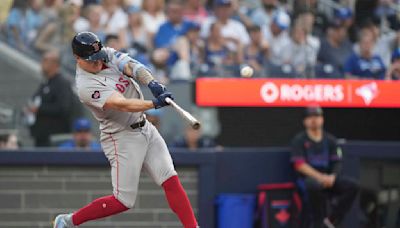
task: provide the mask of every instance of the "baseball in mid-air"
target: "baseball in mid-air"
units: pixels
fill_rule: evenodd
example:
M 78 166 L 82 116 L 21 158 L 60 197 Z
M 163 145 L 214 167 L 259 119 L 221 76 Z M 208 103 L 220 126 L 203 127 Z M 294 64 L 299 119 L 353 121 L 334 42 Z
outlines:
M 240 71 L 241 77 L 252 77 L 254 72 L 253 68 L 249 66 L 246 66 L 242 67 Z

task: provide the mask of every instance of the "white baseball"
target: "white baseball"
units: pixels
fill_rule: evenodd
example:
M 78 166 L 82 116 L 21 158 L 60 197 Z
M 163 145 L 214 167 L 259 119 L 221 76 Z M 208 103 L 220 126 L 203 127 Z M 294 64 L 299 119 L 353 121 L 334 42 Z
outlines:
M 253 68 L 249 66 L 244 66 L 246 67 L 241 68 L 240 73 L 242 77 L 252 77 L 252 76 L 254 72 Z

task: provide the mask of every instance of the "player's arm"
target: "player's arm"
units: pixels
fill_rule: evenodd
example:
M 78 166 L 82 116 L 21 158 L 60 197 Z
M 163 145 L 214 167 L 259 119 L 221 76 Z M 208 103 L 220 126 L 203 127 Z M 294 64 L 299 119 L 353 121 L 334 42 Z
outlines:
M 305 158 L 303 146 L 304 144 L 300 137 L 296 136 L 293 140 L 291 144 L 291 161 L 293 162 L 294 168 L 296 171 L 302 174 L 307 177 L 311 178 L 320 183 L 325 187 L 329 187 L 332 178 L 325 174 L 317 170 L 311 166 L 307 163 Z
M 318 171 L 305 162 L 301 164 L 296 166 L 296 171 L 297 171 L 302 174 L 315 180 L 320 183 L 325 187 L 329 187 L 328 188 L 333 186 L 335 179 L 335 175 L 328 175 Z
M 118 92 L 114 92 L 109 96 L 104 104 L 103 109 L 113 109 L 125 112 L 140 112 L 148 110 L 154 108 L 160 108 L 165 106 L 168 105 L 165 100 L 167 97 L 171 97 L 171 93 L 166 93 L 156 98 L 151 101 L 131 98 L 127 99 L 122 94 Z
M 150 70 L 141 63 L 131 58 L 127 55 L 121 55 L 121 59 L 117 61 L 117 64 L 120 71 L 124 74 L 135 79 L 144 85 L 147 85 L 155 98 L 159 97 L 162 94 L 166 93 L 167 91 L 166 87 L 162 84 L 156 81 L 153 76 Z

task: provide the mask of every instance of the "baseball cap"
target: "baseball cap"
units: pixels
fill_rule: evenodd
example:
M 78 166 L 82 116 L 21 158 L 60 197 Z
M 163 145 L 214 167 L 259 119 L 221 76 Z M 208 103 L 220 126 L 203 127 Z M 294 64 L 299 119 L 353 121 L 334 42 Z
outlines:
M 346 7 L 342 7 L 344 8 L 335 9 L 334 14 L 335 18 L 337 19 L 344 20 L 349 19 L 353 17 L 353 13 L 351 9 Z
M 323 111 L 321 107 L 318 105 L 311 105 L 307 107 L 306 107 L 304 115 L 304 118 L 312 116 L 321 116 L 323 115 Z
M 232 3 L 232 1 L 230 0 L 215 0 L 214 3 L 215 6 L 224 6 L 231 5 Z
M 400 48 L 396 48 L 392 53 L 391 60 L 393 62 L 398 59 L 400 59 Z
M 91 123 L 89 119 L 85 118 L 80 118 L 76 120 L 75 119 L 73 127 L 74 131 L 85 131 L 85 130 L 87 131 L 91 129 Z
M 279 10 L 281 11 L 276 12 L 273 17 L 273 23 L 277 25 L 281 30 L 285 30 L 289 28 L 291 21 L 289 16 L 286 12 Z

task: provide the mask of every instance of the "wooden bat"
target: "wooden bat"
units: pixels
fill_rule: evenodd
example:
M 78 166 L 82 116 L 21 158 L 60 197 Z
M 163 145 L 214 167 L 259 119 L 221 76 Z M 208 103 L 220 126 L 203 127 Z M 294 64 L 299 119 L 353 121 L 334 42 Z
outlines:
M 199 121 L 188 112 L 186 111 L 177 104 L 171 99 L 167 97 L 165 101 L 173 107 L 185 120 L 187 120 L 194 130 L 195 129 L 199 129 L 201 125 Z

